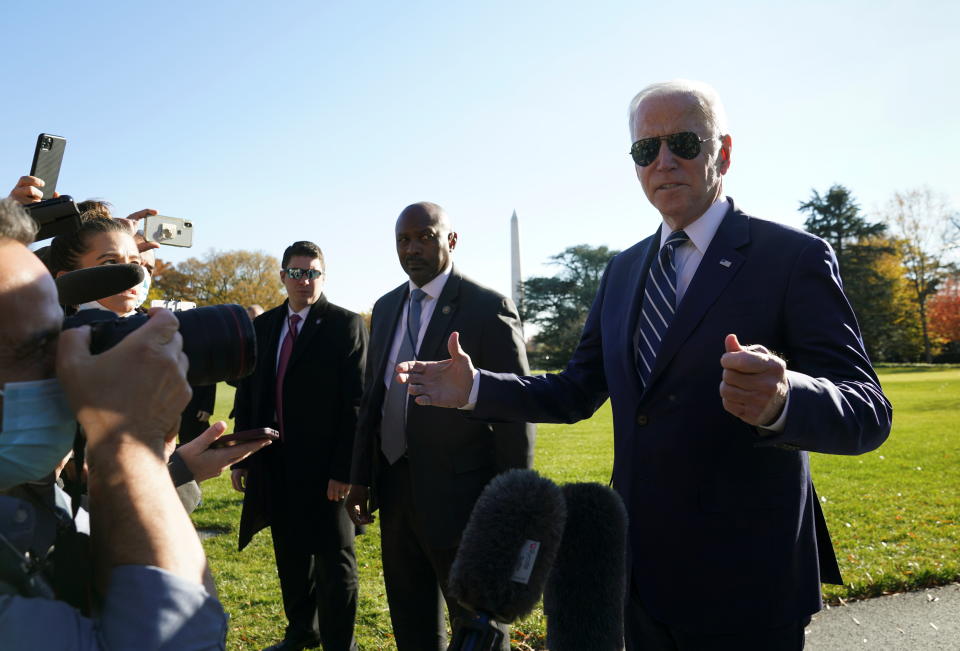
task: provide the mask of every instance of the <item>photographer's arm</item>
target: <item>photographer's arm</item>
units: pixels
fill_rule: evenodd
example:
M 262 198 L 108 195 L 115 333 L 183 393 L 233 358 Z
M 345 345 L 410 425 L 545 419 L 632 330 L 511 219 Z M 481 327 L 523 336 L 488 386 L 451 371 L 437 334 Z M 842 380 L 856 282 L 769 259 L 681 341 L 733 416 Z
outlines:
M 164 442 L 177 428 L 179 413 L 191 397 L 185 378 L 187 364 L 176 320 L 168 311 L 155 311 L 149 322 L 110 350 L 96 357 L 89 354 L 89 328 L 81 328 L 62 332 L 59 345 L 58 374 L 78 418 L 87 433 L 90 476 L 90 499 L 94 550 L 105 571 L 122 564 L 156 566 L 191 582 L 202 583 L 206 561 L 198 537 L 174 490 L 163 457 Z M 129 373 L 129 368 L 150 368 L 150 373 Z

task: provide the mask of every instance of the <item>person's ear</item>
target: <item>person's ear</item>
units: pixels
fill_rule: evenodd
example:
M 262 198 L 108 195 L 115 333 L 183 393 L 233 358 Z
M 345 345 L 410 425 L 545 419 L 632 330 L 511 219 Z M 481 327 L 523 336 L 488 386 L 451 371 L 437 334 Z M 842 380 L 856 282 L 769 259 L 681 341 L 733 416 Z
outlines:
M 457 232 L 452 232 L 448 234 L 448 243 L 450 251 L 454 250 L 457 243 Z
M 731 163 L 732 145 L 732 140 L 730 135 L 725 135 L 720 137 L 720 148 L 717 161 L 719 174 L 726 174 L 729 169 Z

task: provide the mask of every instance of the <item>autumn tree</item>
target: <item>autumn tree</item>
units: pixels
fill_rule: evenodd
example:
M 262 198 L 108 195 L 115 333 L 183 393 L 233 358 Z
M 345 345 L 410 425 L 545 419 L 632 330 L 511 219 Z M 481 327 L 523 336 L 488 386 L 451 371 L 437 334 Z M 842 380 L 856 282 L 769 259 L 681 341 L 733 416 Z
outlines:
M 234 303 L 246 306 L 256 303 L 268 308 L 283 302 L 285 295 L 279 276 L 280 263 L 278 259 L 260 251 L 218 251 L 210 250 L 201 258 L 190 258 L 172 267 L 158 268 L 154 275 L 153 286 L 161 298 L 195 301 L 198 306 Z
M 941 346 L 945 357 L 944 361 L 960 361 L 960 274 L 955 274 L 943 282 L 938 292 L 929 298 L 927 309 L 931 338 Z
M 524 321 L 537 325 L 538 333 L 534 338 L 530 361 L 535 365 L 547 368 L 554 367 L 567 361 L 577 346 L 587 314 L 597 292 L 602 274 L 609 260 L 619 252 L 603 246 L 593 247 L 584 244 L 570 247 L 558 254 L 551 257 L 551 265 L 560 267 L 560 271 L 553 277 L 532 277 L 523 282 L 524 302 L 521 315 Z
M 922 335 L 925 361 L 932 362 L 934 350 L 930 329 L 930 316 L 928 312 L 928 301 L 955 269 L 950 258 L 960 242 L 960 235 L 953 221 L 958 218 L 945 199 L 928 188 L 919 188 L 903 192 L 896 192 L 888 203 L 885 220 L 897 241 L 911 291 L 911 296 Z
M 800 210 L 809 215 L 804 225 L 807 230 L 829 242 L 836 255 L 846 295 L 854 310 L 868 353 L 873 361 L 900 361 L 917 359 L 920 333 L 910 325 L 912 311 L 905 293 L 904 275 L 896 243 L 886 235 L 887 227 L 883 222 L 870 222 L 863 215 L 851 192 L 844 185 L 835 184 L 822 196 L 814 189 L 809 200 L 800 204 Z

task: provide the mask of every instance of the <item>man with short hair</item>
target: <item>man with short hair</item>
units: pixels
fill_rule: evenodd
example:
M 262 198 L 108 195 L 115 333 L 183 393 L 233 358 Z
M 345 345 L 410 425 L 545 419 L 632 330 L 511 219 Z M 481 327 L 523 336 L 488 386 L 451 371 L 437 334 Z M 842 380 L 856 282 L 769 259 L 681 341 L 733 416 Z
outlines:
M 562 373 L 522 378 L 476 370 L 453 335 L 449 343 L 453 363 L 403 363 L 398 368 L 420 404 L 474 408 L 476 418 L 570 423 L 589 417 L 610 396 L 613 411 L 615 443 L 613 484 L 629 510 L 629 590 L 625 611 L 628 649 L 800 649 L 807 621 L 821 607 L 820 581 L 841 581 L 810 474 L 807 451 L 854 455 L 876 449 L 889 434 L 892 413 L 865 351 L 853 313 L 843 293 L 835 255 L 826 242 L 807 233 L 745 214 L 723 192 L 723 178 L 731 166 L 732 142 L 718 95 L 705 83 L 681 81 L 650 85 L 636 96 L 630 108 L 631 153 L 642 189 L 663 220 L 657 233 L 619 254 L 608 265 L 575 353 Z
M 266 427 L 278 429 L 281 440 L 234 467 L 232 476 L 233 488 L 244 493 L 239 542 L 241 551 L 258 530 L 270 525 L 285 614 L 288 621 L 284 639 L 270 650 L 290 651 L 322 645 L 325 651 L 356 650 L 353 632 L 357 603 L 358 578 L 354 551 L 355 527 L 342 506 L 348 487 L 355 427 L 363 382 L 367 332 L 360 316 L 328 302 L 323 293 L 325 269 L 322 251 L 312 242 L 298 241 L 285 249 L 280 275 L 289 299 L 254 319 L 259 359 L 254 374 L 240 382 L 235 403 L 237 431 Z
M 3 563 L 0 569 L 0 648 L 169 649 L 224 649 L 227 619 L 212 590 L 203 549 L 169 479 L 164 457 L 165 444 L 174 434 L 181 409 L 190 396 L 177 320 L 168 311 L 155 311 L 147 323 L 102 355 L 90 355 L 90 327 L 60 332 L 63 317 L 52 276 L 28 248 L 36 227 L 12 201 L 0 201 L 0 407 L 4 419 L 0 437 L 0 473 L 4 485 L 41 479 L 40 475 L 50 475 L 71 446 L 77 419 L 86 435 L 94 571 L 106 593 L 99 615 L 91 620 L 63 601 L 52 599 L 41 576 L 17 572 L 18 563 Z M 42 528 L 68 535 L 70 514 L 60 508 L 67 498 L 47 480 L 29 484 L 34 492 L 50 498 L 31 501 L 0 495 L 0 531 L 7 554 L 31 551 L 40 567 L 47 565 L 50 540 L 38 541 Z M 71 588 L 89 596 L 95 587 L 84 582 Z M 32 476 L 10 475 L 28 469 Z M 129 373 L 134 366 L 147 372 Z
M 395 242 L 399 261 L 409 280 L 379 299 L 373 309 L 366 385 L 360 414 L 348 509 L 357 524 L 373 522 L 372 511 L 380 507 L 384 580 L 397 647 L 401 651 L 444 651 L 448 646 L 442 605 L 445 598 L 451 621 L 468 613 L 447 591 L 448 576 L 465 524 L 482 489 L 497 473 L 513 468 L 530 468 L 533 459 L 534 427 L 523 423 L 490 425 L 466 417 L 463 413 L 424 409 L 408 401 L 405 388 L 392 382 L 395 362 L 414 355 L 419 359 L 438 359 L 446 353 L 445 342 L 451 331 L 460 331 L 488 368 L 506 372 L 528 372 L 520 319 L 511 300 L 468 279 L 451 261 L 458 238 L 444 209 L 434 203 L 423 202 L 406 206 L 395 223 Z M 504 651 L 510 649 L 506 626 L 502 626 Z

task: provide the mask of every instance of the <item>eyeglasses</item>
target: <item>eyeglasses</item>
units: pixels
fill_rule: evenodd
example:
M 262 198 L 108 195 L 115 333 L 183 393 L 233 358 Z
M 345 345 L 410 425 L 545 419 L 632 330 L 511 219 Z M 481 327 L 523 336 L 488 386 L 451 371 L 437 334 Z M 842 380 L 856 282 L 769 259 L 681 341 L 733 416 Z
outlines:
M 319 278 L 324 273 L 320 270 L 314 269 L 290 268 L 286 268 L 281 270 L 285 272 L 288 277 L 295 280 L 299 280 L 305 277 L 306 278 L 312 280 Z
M 654 162 L 659 154 L 661 141 L 666 141 L 669 150 L 675 155 L 683 159 L 692 160 L 701 153 L 701 143 L 716 139 L 716 137 L 702 139 L 694 132 L 681 132 L 668 135 L 641 139 L 633 143 L 630 153 L 634 161 L 638 166 L 645 167 Z

